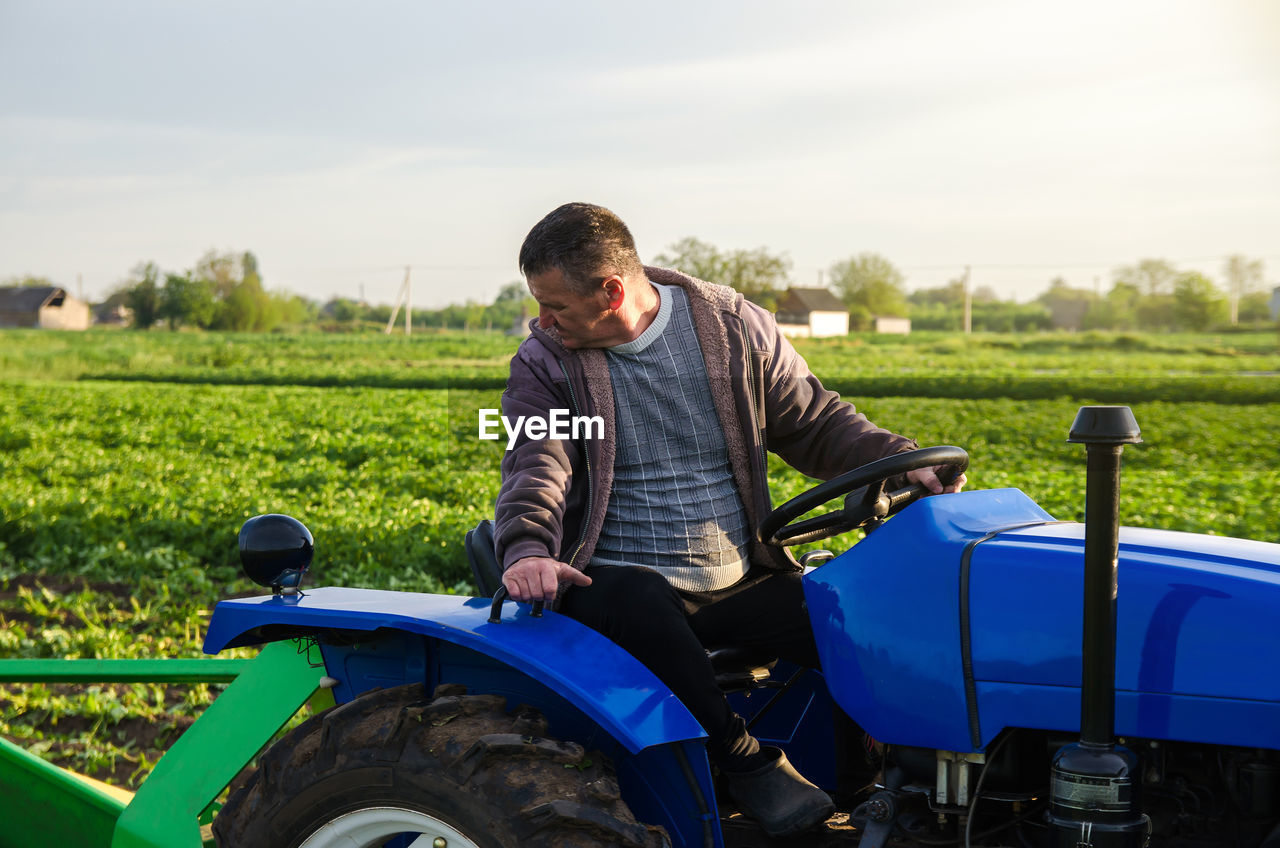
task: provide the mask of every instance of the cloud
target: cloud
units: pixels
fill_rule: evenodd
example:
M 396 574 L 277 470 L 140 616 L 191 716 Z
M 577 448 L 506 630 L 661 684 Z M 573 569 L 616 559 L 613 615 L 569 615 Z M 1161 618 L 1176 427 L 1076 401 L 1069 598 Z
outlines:
M 511 253 L 534 220 L 566 199 L 593 199 L 623 212 L 650 254 L 689 234 L 729 247 L 767 246 L 814 270 L 860 250 L 876 250 L 905 265 L 1062 261 L 1235 251 L 1276 253 L 1280 196 L 1280 65 L 1265 37 L 1268 4 L 1087 0 L 1059 7 L 1013 2 L 870 4 L 737 2 L 622 4 L 515 4 L 504 9 L 391 2 L 362 7 L 334 3 L 190 5 L 129 1 L 119 4 L 9 4 L 0 31 L 0 72 L 19 83 L 0 90 L 0 257 L 13 273 L 86 274 L 86 282 L 118 276 L 140 259 L 187 265 L 212 244 L 256 251 L 276 280 L 317 293 L 353 291 L 355 269 L 416 264 L 474 269 L 465 289 L 454 275 L 437 281 L 442 298 L 511 280 Z

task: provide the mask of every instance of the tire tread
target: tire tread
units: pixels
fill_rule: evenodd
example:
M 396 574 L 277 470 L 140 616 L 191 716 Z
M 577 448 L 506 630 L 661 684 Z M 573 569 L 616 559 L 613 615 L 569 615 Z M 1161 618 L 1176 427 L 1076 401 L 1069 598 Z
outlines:
M 508 714 L 503 696 L 468 693 L 458 684 L 441 684 L 429 697 L 422 683 L 374 691 L 306 720 L 263 754 L 258 767 L 231 795 L 212 826 L 217 845 L 229 848 L 293 848 L 324 821 L 368 803 L 397 803 L 391 795 L 436 817 L 448 818 L 479 844 L 501 848 L 584 848 L 605 845 L 627 848 L 660 848 L 671 845 L 663 829 L 637 823 L 623 800 L 610 762 L 576 743 L 546 738 L 547 721 L 537 710 L 522 704 Z

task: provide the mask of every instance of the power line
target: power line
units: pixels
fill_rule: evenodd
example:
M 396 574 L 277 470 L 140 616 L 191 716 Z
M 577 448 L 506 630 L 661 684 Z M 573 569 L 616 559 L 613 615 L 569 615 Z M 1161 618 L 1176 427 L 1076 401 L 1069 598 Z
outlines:
M 1001 263 L 961 262 L 931 265 L 900 266 L 903 271 L 948 270 L 969 267 L 974 269 L 995 270 L 1084 269 L 1111 268 L 1135 263 L 1134 259 L 1083 263 L 1072 262 L 1066 263 L 1010 264 Z M 1171 264 L 1214 261 L 1226 261 L 1234 253 L 1210 256 L 1186 257 L 1170 259 L 1155 257 Z M 1274 260 L 1280 259 L 1280 255 L 1270 255 L 1261 257 L 1249 256 L 1253 259 Z
M 515 266 L 503 264 L 470 264 L 408 263 L 389 265 L 349 265 L 293 266 L 271 267 L 274 272 L 303 272 L 320 271 L 362 273 L 385 272 L 398 272 L 407 267 L 421 271 L 490 271 L 515 272 Z M 898 266 L 905 271 L 926 271 L 958 269 L 968 266 L 973 269 L 994 270 L 1092 269 L 1117 267 L 1141 261 L 1130 258 L 1089 262 L 1048 262 L 1026 263 L 974 262 L 952 262 L 923 265 L 908 265 Z M 1161 257 L 1148 257 L 1162 260 L 1171 264 L 1228 260 L 1233 254 L 1169 258 Z M 1248 258 L 1269 261 L 1280 260 L 1280 255 L 1252 256 Z
M 273 272 L 290 272 L 295 273 L 324 271 L 329 272 L 359 273 L 398 272 L 407 267 L 421 271 L 477 270 L 515 272 L 517 268 L 508 265 L 460 264 L 448 265 L 444 264 L 409 263 L 390 265 L 352 265 L 290 266 L 272 267 Z

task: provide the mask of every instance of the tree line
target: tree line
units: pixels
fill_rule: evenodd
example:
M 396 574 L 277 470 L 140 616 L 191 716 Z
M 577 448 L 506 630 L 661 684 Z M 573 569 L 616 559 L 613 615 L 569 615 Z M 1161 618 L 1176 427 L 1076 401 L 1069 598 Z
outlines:
M 962 330 L 968 309 L 970 328 L 976 331 L 1017 332 L 1055 329 L 1201 331 L 1228 325 L 1259 325 L 1272 321 L 1262 261 L 1235 255 L 1223 261 L 1220 284 L 1199 271 L 1181 270 L 1164 259 L 1146 259 L 1113 270 L 1110 290 L 1074 288 L 1059 276 L 1031 303 L 1001 300 L 987 285 L 969 289 L 965 277 L 956 277 L 941 286 L 908 291 L 905 275 L 884 256 L 866 251 L 832 264 L 824 273 L 825 285 L 846 304 L 852 331 L 870 330 L 875 317 L 909 317 L 917 330 Z M 140 263 L 106 302 L 130 309 L 132 326 L 252 331 L 311 326 L 334 331 L 388 324 L 393 307 L 336 297 L 323 304 L 290 293 L 266 291 L 253 252 L 209 252 L 186 271 L 164 272 L 153 262 Z M 652 264 L 676 268 L 701 279 L 731 285 L 752 301 L 772 311 L 792 283 L 790 257 L 764 249 L 722 250 L 704 241 L 688 236 L 652 258 Z M 521 281 L 507 283 L 491 303 L 467 302 L 433 310 L 413 309 L 411 319 L 414 327 L 474 330 L 519 330 L 538 308 Z M 30 277 L 15 284 L 50 284 L 43 278 Z
M 1025 305 L 1000 299 L 990 287 L 980 286 L 970 291 L 962 275 L 941 286 L 908 292 L 905 275 L 883 256 L 867 251 L 832 264 L 824 273 L 825 284 L 849 309 L 851 330 L 869 330 L 875 317 L 909 317 L 915 330 L 962 330 L 967 294 L 971 328 L 976 331 L 1007 332 L 1055 329 L 1204 331 L 1217 326 L 1266 323 L 1271 320 L 1262 262 L 1237 255 L 1226 258 L 1222 270 L 1223 287 L 1199 271 L 1183 271 L 1163 259 L 1148 259 L 1114 269 L 1112 286 L 1108 293 L 1071 287 L 1063 278 L 1054 278 L 1045 292 Z M 766 249 L 723 251 L 695 238 L 685 238 L 654 258 L 655 264 L 674 267 L 703 279 L 731 284 L 754 302 L 772 310 L 790 284 L 791 263 L 785 254 L 770 254 Z
M 209 251 L 188 271 L 164 272 L 153 262 L 144 262 L 135 267 L 130 278 L 112 297 L 131 311 L 131 326 L 147 330 L 159 323 L 172 329 L 187 327 L 216 330 L 271 331 L 285 325 L 305 324 L 315 319 L 318 310 L 313 302 L 292 294 L 268 292 L 264 287 L 253 252 L 240 253 Z
M 411 322 L 414 328 L 426 328 L 493 331 L 522 331 L 528 319 L 537 314 L 537 306 L 523 282 L 515 281 L 503 285 L 493 302 L 486 304 L 472 300 L 434 310 L 412 309 Z M 388 325 L 393 315 L 393 307 L 386 305 L 371 305 L 347 298 L 334 298 L 320 307 L 321 324 L 327 329 L 352 328 L 368 324 L 383 326 Z
M 1233 255 L 1223 263 L 1223 288 L 1201 272 L 1180 270 L 1164 259 L 1148 259 L 1114 269 L 1112 286 L 1108 293 L 1071 287 L 1063 278 L 1055 278 L 1041 295 L 1029 304 L 1000 299 L 989 286 L 978 286 L 968 293 L 970 326 L 974 331 L 1019 332 L 1056 329 L 1115 330 L 1176 330 L 1201 331 L 1229 324 L 1259 325 L 1271 321 L 1262 261 Z M 823 272 L 826 285 L 849 309 L 851 331 L 870 330 L 875 317 L 910 317 L 914 330 L 963 330 L 967 282 L 960 276 L 941 286 L 908 292 L 905 275 L 884 256 L 866 251 L 834 263 Z M 675 268 L 704 280 L 731 285 L 750 300 L 772 311 L 792 283 L 792 262 L 785 253 L 773 253 L 764 248 L 724 251 L 705 241 L 688 236 L 653 257 L 650 264 Z M 438 310 L 414 310 L 413 325 L 462 329 L 510 329 L 538 311 L 522 282 L 505 285 L 492 305 L 472 301 Z M 321 312 L 342 321 L 388 321 L 391 308 L 363 306 L 347 299 L 326 303 Z

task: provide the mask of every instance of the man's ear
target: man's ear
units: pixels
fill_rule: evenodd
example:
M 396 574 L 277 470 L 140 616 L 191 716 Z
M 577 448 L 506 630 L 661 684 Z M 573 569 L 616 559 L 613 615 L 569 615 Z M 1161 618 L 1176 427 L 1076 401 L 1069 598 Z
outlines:
M 625 299 L 625 286 L 622 276 L 614 274 L 605 279 L 602 284 L 603 289 L 606 294 L 608 305 L 611 310 L 616 310 L 621 307 Z

